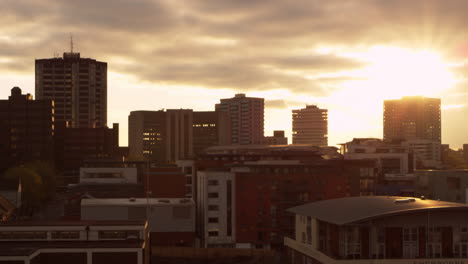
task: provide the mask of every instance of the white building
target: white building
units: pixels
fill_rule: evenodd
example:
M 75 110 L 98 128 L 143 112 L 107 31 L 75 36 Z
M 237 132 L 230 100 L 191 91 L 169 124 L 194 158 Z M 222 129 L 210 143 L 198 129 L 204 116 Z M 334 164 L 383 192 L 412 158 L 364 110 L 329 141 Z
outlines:
M 197 222 L 199 234 L 201 234 L 202 244 L 205 247 L 235 247 L 235 202 L 234 196 L 235 180 L 235 173 L 219 171 L 199 171 L 197 174 L 198 178 L 197 189 Z
M 408 148 L 397 145 L 384 143 L 381 139 L 373 138 L 355 138 L 353 141 L 342 144 L 341 152 L 345 159 L 375 159 L 380 173 L 384 175 L 387 174 L 408 174 L 412 173 L 416 165 L 415 160 L 412 156 Z
M 429 140 L 424 140 L 412 139 L 414 140 L 409 140 L 402 142 L 402 146 L 406 147 L 413 151 L 416 157 L 416 159 L 423 167 L 430 168 L 437 168 L 441 167 L 441 146 L 440 142 Z

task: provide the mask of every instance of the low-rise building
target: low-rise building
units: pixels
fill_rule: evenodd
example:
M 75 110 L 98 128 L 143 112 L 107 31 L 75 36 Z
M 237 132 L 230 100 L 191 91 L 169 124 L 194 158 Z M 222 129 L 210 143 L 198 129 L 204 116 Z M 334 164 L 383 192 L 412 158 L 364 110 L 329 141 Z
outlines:
M 146 233 L 145 228 L 145 221 L 80 221 L 72 222 L 68 221 L 54 222 L 12 222 L 0 224 L 0 263 L 48 264 L 61 263 L 81 264 L 104 263 L 143 264 Z
M 85 168 L 81 167 L 80 170 L 80 184 L 91 184 L 89 183 L 98 184 L 137 184 L 137 168 L 91 168 L 87 167 Z
M 416 191 L 417 195 L 426 197 L 432 199 L 453 202 L 468 203 L 468 170 L 418 170 L 415 172 L 416 178 Z
M 193 246 L 195 243 L 195 204 L 191 199 L 171 198 L 131 198 L 127 199 L 82 199 L 81 204 L 81 219 L 87 221 L 102 220 L 111 221 L 143 220 L 147 219 L 148 223 L 148 230 L 151 239 L 150 243 L 154 245 L 175 246 Z
M 468 205 L 464 204 L 414 198 L 379 196 L 349 197 L 315 202 L 291 208 L 289 211 L 295 214 L 295 236 L 283 239 L 287 250 L 289 262 L 294 264 L 313 263 L 381 264 L 426 263 L 465 263 L 468 259 Z

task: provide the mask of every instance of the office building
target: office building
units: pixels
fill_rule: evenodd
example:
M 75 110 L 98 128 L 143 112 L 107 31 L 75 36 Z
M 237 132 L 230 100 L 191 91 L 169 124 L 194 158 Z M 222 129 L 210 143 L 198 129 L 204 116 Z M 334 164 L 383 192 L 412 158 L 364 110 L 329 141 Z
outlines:
M 63 58 L 37 59 L 35 62 L 35 94 L 37 99 L 53 99 L 55 104 L 55 122 L 62 122 L 68 121 L 72 128 L 83 127 L 105 127 L 107 124 L 107 63 L 88 58 L 80 58 L 80 53 L 70 52 L 64 52 Z
M 68 122 L 63 122 L 56 125 L 54 140 L 55 140 L 55 162 L 56 166 L 62 173 L 63 179 L 63 183 L 78 183 L 79 179 L 79 170 L 83 165 L 86 159 L 101 159 L 118 158 L 119 124 L 114 123 L 112 128 L 104 127 L 95 128 L 85 127 L 74 128 L 68 126 Z
M 11 94 L 7 100 L 0 100 L 0 171 L 13 166 L 17 166 L 29 161 L 38 160 L 53 160 L 53 155 L 54 116 L 54 102 L 48 99 L 42 100 L 34 100 L 31 94 L 22 94 L 20 87 L 15 87 L 11 89 Z
M 139 159 L 143 158 L 162 163 L 172 163 L 178 160 L 190 159 L 195 155 L 201 154 L 203 150 L 209 147 L 219 145 L 229 145 L 230 141 L 229 116 L 224 112 L 214 111 L 194 112 L 190 109 L 169 109 L 165 111 L 132 111 L 129 116 L 129 159 Z
M 387 141 L 401 141 L 419 139 L 435 141 L 439 143 L 441 142 L 441 100 L 437 98 L 428 98 L 420 96 L 414 96 L 410 97 L 404 97 L 401 99 L 384 101 L 383 126 L 383 138 Z
M 219 104 L 215 106 L 216 111 L 228 112 L 231 123 L 231 144 L 238 145 L 262 144 L 264 133 L 264 99 L 260 98 L 246 97 L 245 94 L 236 94 L 235 97 L 226 99 L 221 99 Z
M 193 113 L 193 151 L 196 156 L 204 151 L 203 150 L 209 147 L 217 145 L 230 145 L 231 135 L 229 116 L 228 113 L 220 111 L 197 111 Z
M 350 197 L 314 202 L 291 208 L 287 210 L 295 215 L 295 235 L 284 238 L 284 243 L 287 249 L 288 263 L 302 264 L 311 263 L 358 263 L 362 264 L 411 263 L 465 263 L 468 256 L 467 237 L 468 233 L 466 223 L 468 219 L 468 206 L 463 204 L 415 198 L 380 196 L 371 196 L 367 197 Z
M 190 109 L 169 109 L 166 111 L 132 111 L 129 116 L 129 151 L 130 155 L 129 159 L 139 159 L 143 158 L 161 163 L 170 162 L 174 162 L 180 159 L 187 159 L 193 157 L 193 111 Z
M 317 146 L 328 146 L 328 109 L 321 109 L 314 105 L 307 105 L 306 108 L 295 110 L 292 111 L 292 144 L 309 144 Z

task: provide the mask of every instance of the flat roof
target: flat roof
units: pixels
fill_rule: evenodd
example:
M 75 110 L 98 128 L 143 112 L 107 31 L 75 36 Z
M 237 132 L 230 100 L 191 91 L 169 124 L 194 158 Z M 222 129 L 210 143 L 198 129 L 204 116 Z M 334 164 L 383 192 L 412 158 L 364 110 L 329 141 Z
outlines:
M 76 221 L 20 221 L 4 222 L 0 222 L 0 227 L 7 226 L 122 226 L 141 225 L 141 226 L 145 225 L 145 220 L 78 220 Z
M 92 241 L 88 241 L 85 240 L 81 241 L 10 241 L 0 242 L 0 256 L 29 256 L 36 252 L 37 250 L 42 249 L 86 249 L 90 248 L 94 249 L 99 248 L 134 248 L 138 249 L 143 247 L 143 241 L 139 240 L 120 240 Z
M 431 200 L 409 197 L 383 196 L 363 196 L 359 197 L 348 197 L 314 202 L 288 209 L 288 211 L 299 215 L 308 216 L 327 222 L 339 225 L 349 224 L 372 219 L 399 214 L 412 213 L 431 210 L 454 209 L 460 209 L 468 211 L 468 205 L 459 203 Z
M 100 199 L 93 198 L 89 199 L 81 199 L 81 206 L 100 206 L 104 205 L 111 206 L 123 206 L 121 205 L 130 206 L 145 206 L 149 204 L 154 205 L 194 205 L 194 201 L 192 199 L 182 198 L 123 198 L 116 198 Z

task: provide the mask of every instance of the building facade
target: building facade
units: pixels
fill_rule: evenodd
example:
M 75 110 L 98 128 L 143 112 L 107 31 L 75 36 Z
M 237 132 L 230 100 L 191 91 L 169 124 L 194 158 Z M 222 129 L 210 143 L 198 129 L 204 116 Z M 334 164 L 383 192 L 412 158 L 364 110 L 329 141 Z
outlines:
M 138 264 L 149 263 L 144 260 L 144 248 L 146 239 L 145 221 L 70 221 L 54 222 L 49 221 L 45 222 L 13 222 L 0 225 L 0 263 L 48 264 L 63 263 L 90 264 L 95 263 Z
M 56 122 L 63 122 L 68 121 L 72 127 L 105 127 L 107 124 L 107 63 L 88 58 L 80 58 L 80 53 L 67 52 L 63 54 L 63 58 L 37 59 L 35 62 L 35 93 L 37 99 L 53 99 L 55 104 L 55 118 Z
M 112 128 L 104 127 L 95 128 L 85 127 L 77 127 L 79 128 L 68 127 L 67 124 L 62 122 L 56 126 L 54 138 L 55 142 L 55 162 L 57 169 L 62 172 L 63 180 L 63 184 L 78 183 L 79 179 L 79 171 L 87 159 L 92 159 L 115 158 L 118 154 L 119 130 L 119 125 L 114 123 Z
M 400 141 L 418 139 L 432 140 L 441 143 L 441 100 L 437 98 L 429 98 L 418 96 L 413 96 L 395 100 L 384 100 L 383 127 L 383 138 L 387 141 Z
M 193 111 L 189 109 L 178 109 L 164 111 L 132 111 L 129 116 L 129 151 L 130 159 L 146 159 L 161 162 L 173 162 L 177 160 L 191 158 L 193 155 Z
M 231 140 L 231 136 L 230 121 L 228 113 L 220 111 L 194 111 L 193 114 L 193 151 L 195 155 L 199 155 L 207 148 L 212 146 L 221 145 L 230 145 Z
M 245 94 L 236 94 L 235 97 L 226 99 L 221 99 L 220 103 L 215 105 L 216 111 L 227 112 L 231 121 L 230 125 L 231 129 L 231 144 L 240 145 L 261 144 L 264 136 L 264 99 L 262 98 L 246 97 Z
M 323 147 L 328 145 L 328 109 L 321 109 L 314 105 L 307 105 L 306 108 L 295 110 L 292 111 L 292 144 L 309 144 Z
M 288 139 L 289 138 L 285 137 L 285 134 L 284 130 L 277 130 L 273 131 L 273 136 L 265 136 L 263 140 L 263 144 L 266 145 L 287 145 L 288 143 Z
M 25 162 L 36 160 L 52 160 L 54 156 L 53 150 L 54 122 L 54 102 L 48 99 L 42 100 L 34 100 L 31 94 L 22 94 L 20 87 L 15 87 L 11 89 L 11 94 L 7 100 L 0 100 L 0 171 L 10 167 L 20 165 Z
M 295 216 L 295 236 L 285 238 L 284 242 L 287 249 L 289 263 L 299 264 L 314 263 L 381 264 L 393 263 L 397 264 L 430 263 L 465 263 L 468 259 L 468 250 L 467 246 L 468 230 L 466 224 L 468 217 L 468 206 L 464 204 L 414 198 L 379 196 L 369 197 L 349 197 L 311 203 L 289 209 Z

